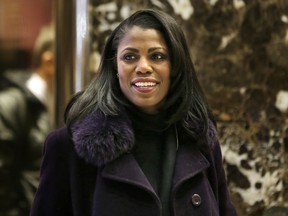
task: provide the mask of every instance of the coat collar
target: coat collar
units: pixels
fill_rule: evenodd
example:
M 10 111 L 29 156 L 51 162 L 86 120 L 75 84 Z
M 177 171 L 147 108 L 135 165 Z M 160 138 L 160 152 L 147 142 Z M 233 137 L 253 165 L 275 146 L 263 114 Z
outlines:
M 114 160 L 122 155 L 131 151 L 134 146 L 135 140 L 134 133 L 131 121 L 128 116 L 124 113 L 121 115 L 114 116 L 110 116 L 106 115 L 100 111 L 96 111 L 89 115 L 71 128 L 73 142 L 74 142 L 76 153 L 88 163 L 96 166 L 100 166 L 108 163 Z M 211 139 L 215 139 L 215 128 L 213 127 L 209 131 Z M 195 154 L 194 161 L 198 161 L 199 154 Z M 187 164 L 185 169 L 191 169 Z M 183 153 L 183 154 L 186 157 L 190 156 L 187 152 L 188 156 Z M 194 145 L 186 145 L 191 147 Z M 196 164 L 189 164 L 193 166 Z
M 93 165 L 98 166 L 105 164 L 117 158 L 123 154 L 130 151 L 134 145 L 134 133 L 128 116 L 124 115 L 112 116 L 108 116 L 98 110 L 85 118 L 80 122 L 74 125 L 71 130 L 74 143 L 77 154 L 87 162 Z

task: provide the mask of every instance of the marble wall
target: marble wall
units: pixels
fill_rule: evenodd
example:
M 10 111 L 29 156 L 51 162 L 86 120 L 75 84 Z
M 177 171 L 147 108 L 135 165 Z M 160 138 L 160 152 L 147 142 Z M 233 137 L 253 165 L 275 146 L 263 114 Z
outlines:
M 91 43 L 90 68 L 92 74 L 99 61 L 100 52 L 106 37 L 119 22 L 134 11 L 141 8 L 159 8 L 174 15 L 185 31 L 200 81 L 212 107 L 218 123 L 219 136 L 221 141 L 224 162 L 232 198 L 240 216 L 261 216 L 265 210 L 273 206 L 288 207 L 288 65 L 288 2 L 284 0 L 202 0 L 168 0 L 164 1 L 156 0 L 136 0 L 132 2 L 123 0 L 114 1 L 96 0 L 91 2 L 89 13 L 91 17 Z

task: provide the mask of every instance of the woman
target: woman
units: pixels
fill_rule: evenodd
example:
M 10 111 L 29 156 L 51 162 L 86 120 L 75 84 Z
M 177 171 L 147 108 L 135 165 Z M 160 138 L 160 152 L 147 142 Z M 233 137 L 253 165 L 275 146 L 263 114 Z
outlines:
M 106 42 L 98 75 L 85 90 L 74 97 L 67 107 L 65 116 L 67 128 L 58 130 L 50 134 L 45 143 L 45 153 L 41 173 L 41 180 L 30 216 L 60 215 L 125 216 L 162 216 L 199 215 L 203 216 L 216 215 L 227 216 L 236 215 L 228 194 L 220 148 L 209 109 L 197 80 L 183 32 L 174 19 L 163 12 L 149 9 L 138 11 L 121 23 L 112 33 Z

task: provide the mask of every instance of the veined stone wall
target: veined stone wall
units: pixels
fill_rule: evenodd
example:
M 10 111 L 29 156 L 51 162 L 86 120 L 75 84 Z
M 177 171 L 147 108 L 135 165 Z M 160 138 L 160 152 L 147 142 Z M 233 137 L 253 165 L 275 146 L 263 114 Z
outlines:
M 217 119 L 219 135 L 221 142 L 225 167 L 232 198 L 240 216 L 260 216 L 268 208 L 274 206 L 288 206 L 288 77 L 288 1 L 284 0 L 202 0 L 168 0 L 164 1 L 156 0 L 143 0 L 127 1 L 123 0 L 113 1 L 96 0 L 91 2 L 89 9 L 91 20 L 91 46 L 90 65 L 91 73 L 96 70 L 102 47 L 107 36 L 118 23 L 137 9 L 146 8 L 159 8 L 174 15 L 185 31 L 199 78 Z

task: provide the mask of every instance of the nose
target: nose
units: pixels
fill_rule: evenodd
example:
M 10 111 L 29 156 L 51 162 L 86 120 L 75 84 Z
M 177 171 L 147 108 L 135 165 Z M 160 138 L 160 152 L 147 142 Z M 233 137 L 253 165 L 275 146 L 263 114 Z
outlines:
M 152 72 L 152 68 L 148 59 L 143 57 L 142 59 L 141 57 L 137 63 L 136 70 L 137 73 L 150 73 Z

